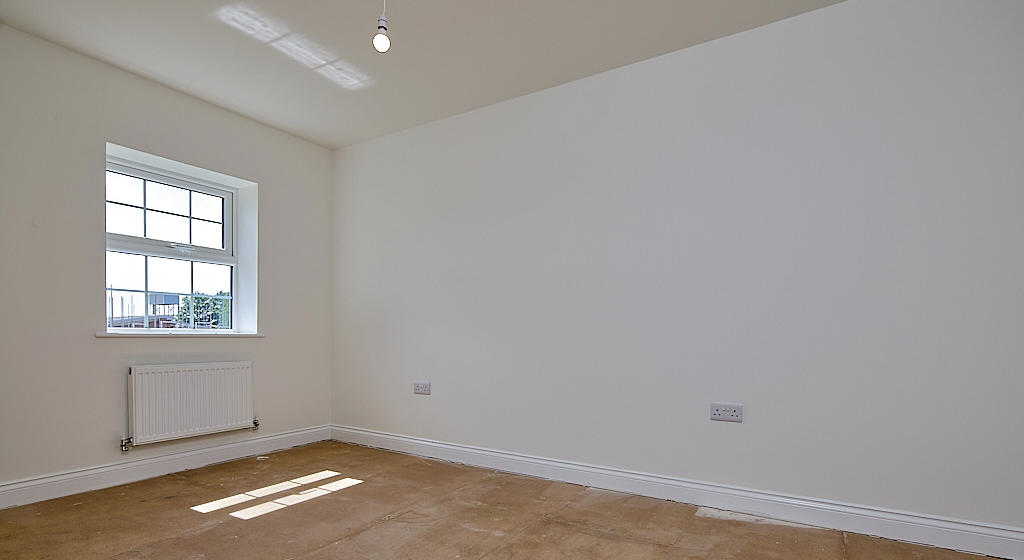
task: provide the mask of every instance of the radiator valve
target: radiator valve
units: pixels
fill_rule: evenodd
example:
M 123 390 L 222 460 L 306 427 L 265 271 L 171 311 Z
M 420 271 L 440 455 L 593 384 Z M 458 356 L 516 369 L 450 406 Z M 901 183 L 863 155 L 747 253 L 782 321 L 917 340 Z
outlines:
M 252 426 L 252 430 L 254 431 L 258 431 L 259 427 L 259 422 L 258 418 L 254 417 L 253 419 Z
M 134 445 L 133 438 L 129 437 L 129 438 L 122 439 L 120 444 L 122 453 L 126 453 L 130 451 L 131 447 Z

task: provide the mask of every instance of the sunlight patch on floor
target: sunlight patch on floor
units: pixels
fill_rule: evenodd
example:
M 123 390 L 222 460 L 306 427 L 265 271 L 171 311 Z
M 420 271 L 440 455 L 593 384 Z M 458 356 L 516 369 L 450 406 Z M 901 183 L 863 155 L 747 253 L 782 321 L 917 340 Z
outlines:
M 361 480 L 350 478 L 346 478 L 341 480 L 326 484 L 319 487 L 329 492 L 340 490 L 364 482 Z
M 291 480 L 291 482 L 301 485 L 307 484 L 339 475 L 340 473 L 328 470 L 318 472 Z
M 261 497 L 299 487 L 301 484 L 290 481 L 283 482 L 250 491 L 245 492 L 245 494 L 255 497 Z
M 245 520 L 249 519 L 319 497 L 362 483 L 362 480 L 350 478 L 340 480 L 301 492 L 286 496 L 232 513 L 229 515 Z
M 257 498 L 297 488 L 303 485 L 340 475 L 340 473 L 329 470 L 324 470 L 315 473 L 256 489 L 191 507 L 191 509 L 200 513 L 207 513 L 242 503 Z M 331 488 L 329 492 L 341 488 Z M 344 479 L 340 482 L 354 479 Z
M 195 506 L 190 508 L 201 513 L 206 513 L 255 499 L 255 497 L 245 494 L 236 495 Z
M 276 510 L 285 508 L 287 506 L 271 501 L 231 513 L 232 516 L 245 520 L 253 518 Z

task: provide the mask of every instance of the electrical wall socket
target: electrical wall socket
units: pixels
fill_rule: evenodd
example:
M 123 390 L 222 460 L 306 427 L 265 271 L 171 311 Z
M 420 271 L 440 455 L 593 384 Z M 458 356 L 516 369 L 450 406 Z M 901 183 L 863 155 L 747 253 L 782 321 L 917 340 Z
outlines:
M 414 382 L 414 394 L 425 395 L 431 395 L 431 382 Z
M 710 419 L 716 421 L 721 421 L 742 423 L 743 419 L 743 404 L 715 403 L 711 403 L 710 408 Z

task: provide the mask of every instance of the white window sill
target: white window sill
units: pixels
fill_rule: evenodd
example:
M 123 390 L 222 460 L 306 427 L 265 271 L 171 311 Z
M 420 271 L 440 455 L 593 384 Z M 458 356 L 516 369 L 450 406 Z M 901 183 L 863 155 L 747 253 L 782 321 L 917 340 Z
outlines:
M 259 333 L 219 332 L 169 332 L 165 331 L 147 332 L 117 332 L 99 331 L 95 333 L 95 338 L 265 338 L 265 334 Z

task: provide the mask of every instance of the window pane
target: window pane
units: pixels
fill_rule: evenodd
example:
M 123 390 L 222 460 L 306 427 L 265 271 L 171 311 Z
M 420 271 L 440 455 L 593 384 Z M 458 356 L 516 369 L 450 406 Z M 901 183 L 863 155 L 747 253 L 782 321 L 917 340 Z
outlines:
M 144 294 L 133 292 L 125 292 L 113 290 L 106 290 L 106 308 L 107 326 L 113 328 L 144 328 L 145 324 L 144 317 L 145 313 Z
M 193 264 L 194 276 L 193 292 L 196 294 L 230 296 L 231 294 L 231 266 L 196 262 Z
M 137 178 L 109 171 L 106 171 L 106 200 L 113 201 L 143 207 L 143 183 L 142 179 Z
M 143 236 L 143 210 L 108 202 L 106 205 L 106 232 L 113 233 L 138 236 Z
M 189 216 L 189 190 L 150 181 L 146 181 L 146 208 L 179 214 Z
M 191 261 L 154 257 L 148 257 L 149 290 L 153 292 L 161 292 L 187 294 L 191 294 Z
M 223 225 L 218 223 L 207 222 L 200 220 L 192 219 L 192 245 L 222 249 L 223 247 L 223 238 L 222 233 L 223 229 Z
M 231 300 L 227 298 L 219 298 L 197 295 L 183 298 L 183 305 L 190 308 L 193 314 L 194 328 L 204 329 L 225 328 L 231 328 L 230 315 Z
M 211 313 L 212 321 L 211 328 L 217 328 L 228 329 L 232 328 L 231 317 L 232 299 L 222 298 L 217 298 L 216 303 Z
M 192 200 L 191 212 L 192 217 L 219 222 L 223 222 L 223 199 L 220 197 L 193 191 L 191 192 Z
M 154 239 L 176 242 L 189 243 L 189 222 L 188 218 L 146 210 L 146 237 Z
M 175 294 L 168 294 L 150 293 L 148 297 L 149 309 L 149 328 L 190 328 L 189 311 L 183 303 L 183 299 L 189 297 Z
M 106 287 L 128 290 L 145 290 L 145 256 L 107 251 L 106 256 Z

